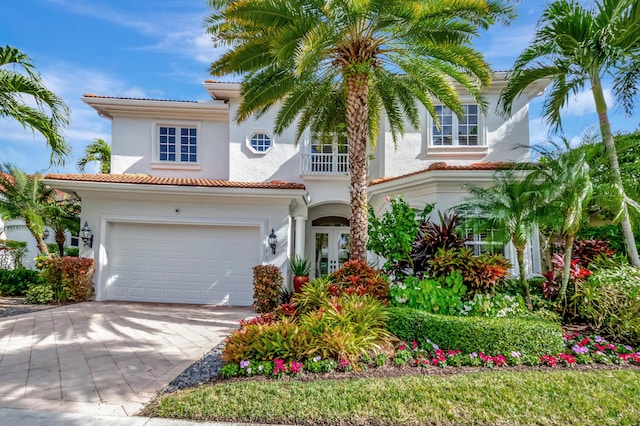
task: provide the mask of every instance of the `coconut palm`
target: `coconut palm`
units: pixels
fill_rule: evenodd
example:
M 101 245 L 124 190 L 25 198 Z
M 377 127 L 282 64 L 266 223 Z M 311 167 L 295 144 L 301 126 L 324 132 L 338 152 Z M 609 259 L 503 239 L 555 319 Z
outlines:
M 480 93 L 481 87 L 491 82 L 489 66 L 470 43 L 479 28 L 487 28 L 497 20 L 506 22 L 513 17 L 513 7 L 500 0 L 442 0 L 437 2 L 425 0 L 358 0 L 208 0 L 213 12 L 207 20 L 208 30 L 217 45 L 229 47 L 229 51 L 210 66 L 213 77 L 236 73 L 244 75 L 241 90 L 243 98 L 235 119 L 242 121 L 253 115 L 260 116 L 277 104 L 279 109 L 273 131 L 278 134 L 297 121 L 296 142 L 308 128 L 321 141 L 344 138 L 348 142 L 351 210 L 350 215 L 351 233 L 350 258 L 362 260 L 366 259 L 367 217 L 367 146 L 375 141 L 379 124 L 384 111 L 394 142 L 403 133 L 405 121 L 418 128 L 420 121 L 419 103 L 423 105 L 432 117 L 436 117 L 434 98 L 460 116 L 464 111 L 453 83 L 461 84 L 485 110 L 486 106 Z
M 35 239 L 39 250 L 41 254 L 47 254 L 48 250 L 43 237 L 45 226 L 46 204 L 52 197 L 52 190 L 45 187 L 40 180 L 40 176 L 36 174 L 31 176 L 11 164 L 0 165 L 0 216 L 4 220 L 23 220 L 26 227 Z
M 529 172 L 514 170 L 499 170 L 494 174 L 492 187 L 485 187 L 470 185 L 464 187 L 469 192 L 463 203 L 457 208 L 465 218 L 467 225 L 479 230 L 492 229 L 500 230 L 505 243 L 511 242 L 515 248 L 519 272 L 519 281 L 524 293 L 527 304 L 531 306 L 531 298 L 530 289 L 526 278 L 524 257 L 527 241 L 532 235 L 538 222 L 538 209 L 542 202 L 541 193 L 537 191 L 536 183 L 525 175 Z
M 562 127 L 561 111 L 573 95 L 586 88 L 591 89 L 598 114 L 600 130 L 620 201 L 620 216 L 629 260 L 635 266 L 640 266 L 628 210 L 629 201 L 623 187 L 614 141 L 608 116 L 608 108 L 604 95 L 602 80 L 608 74 L 613 74 L 616 94 L 629 115 L 638 89 L 640 72 L 640 13 L 636 0 L 599 0 L 593 9 L 584 8 L 578 2 L 569 0 L 557 0 L 547 6 L 538 24 L 538 28 L 530 46 L 523 51 L 516 61 L 508 83 L 501 95 L 501 104 L 504 112 L 509 114 L 516 98 L 534 81 L 548 77 L 552 82 L 543 104 L 543 114 L 556 131 Z
M 81 173 L 84 173 L 86 165 L 91 162 L 98 162 L 100 173 L 106 174 L 110 173 L 111 165 L 111 147 L 102 138 L 96 138 L 92 143 L 86 146 L 84 153 L 84 155 L 77 163 L 78 168 Z
M 63 164 L 66 156 L 70 153 L 70 148 L 62 136 L 61 129 L 69 123 L 69 111 L 63 100 L 46 88 L 40 76 L 33 65 L 29 56 L 17 49 L 8 45 L 0 48 L 0 117 L 13 119 L 24 127 L 40 133 L 46 138 L 48 144 L 52 151 L 51 158 L 52 164 Z M 35 102 L 35 107 L 28 104 L 31 100 Z

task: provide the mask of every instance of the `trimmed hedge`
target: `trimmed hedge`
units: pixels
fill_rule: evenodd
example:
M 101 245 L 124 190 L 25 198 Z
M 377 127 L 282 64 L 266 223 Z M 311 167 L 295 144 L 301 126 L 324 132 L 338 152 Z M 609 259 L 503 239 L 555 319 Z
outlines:
M 488 355 L 509 354 L 514 351 L 518 351 L 524 356 L 532 356 L 539 357 L 546 354 L 555 355 L 562 352 L 565 348 L 562 337 L 562 331 L 559 325 L 554 323 L 527 319 L 509 318 L 461 317 L 431 314 L 415 309 L 398 307 L 389 309 L 390 320 L 387 326 L 388 330 L 402 340 L 424 342 L 428 339 L 433 343 L 444 349 L 460 350 L 464 353 L 483 352 Z

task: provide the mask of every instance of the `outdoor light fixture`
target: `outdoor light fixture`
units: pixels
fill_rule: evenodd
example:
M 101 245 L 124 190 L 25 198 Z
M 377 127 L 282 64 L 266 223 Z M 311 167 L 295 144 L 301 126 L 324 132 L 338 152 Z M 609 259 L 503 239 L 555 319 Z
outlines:
M 85 247 L 89 247 L 90 248 L 92 247 L 93 239 L 93 235 L 91 230 L 86 220 L 80 231 L 80 235 Z
M 43 234 L 43 239 L 46 240 L 47 240 L 50 234 L 49 230 L 45 228 Z
M 271 233 L 268 238 L 268 243 L 272 250 L 272 253 L 275 254 L 276 252 L 277 241 L 277 237 L 275 233 L 274 229 L 273 227 Z

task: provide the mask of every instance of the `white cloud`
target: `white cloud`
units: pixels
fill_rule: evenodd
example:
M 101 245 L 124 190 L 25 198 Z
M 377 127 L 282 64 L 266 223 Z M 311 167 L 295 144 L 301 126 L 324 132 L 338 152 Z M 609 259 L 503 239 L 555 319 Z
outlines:
M 531 118 L 529 122 L 529 127 L 530 141 L 531 145 L 537 145 L 544 144 L 548 141 L 549 137 L 549 127 L 543 117 L 538 117 L 534 118 Z
M 583 116 L 589 114 L 595 114 L 596 110 L 592 92 L 591 89 L 571 97 L 563 110 L 567 115 L 578 116 Z M 604 88 L 604 96 L 609 109 L 611 110 L 615 105 L 615 101 L 610 88 Z
M 91 93 L 129 97 L 149 97 L 144 89 L 128 85 L 121 80 L 99 71 L 59 63 L 41 70 L 44 85 L 63 99 L 71 111 L 71 124 L 62 131 L 65 139 L 72 149 L 72 156 L 64 167 L 49 168 L 49 159 L 50 151 L 43 136 L 28 129 L 24 129 L 18 124 L 6 119 L 0 121 L 0 157 L 3 161 L 10 161 L 29 173 L 43 170 L 72 173 L 77 171 L 75 163 L 83 154 L 84 147 L 98 137 L 110 142 L 110 121 L 98 116 L 96 112 L 81 100 L 82 94 Z

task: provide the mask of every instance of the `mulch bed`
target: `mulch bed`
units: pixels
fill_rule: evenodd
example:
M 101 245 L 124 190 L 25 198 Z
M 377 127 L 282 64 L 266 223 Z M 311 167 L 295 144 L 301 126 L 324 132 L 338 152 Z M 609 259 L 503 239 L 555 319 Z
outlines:
M 53 305 L 25 304 L 24 297 L 0 297 L 0 318 L 29 313 L 50 309 L 55 307 L 58 305 Z

